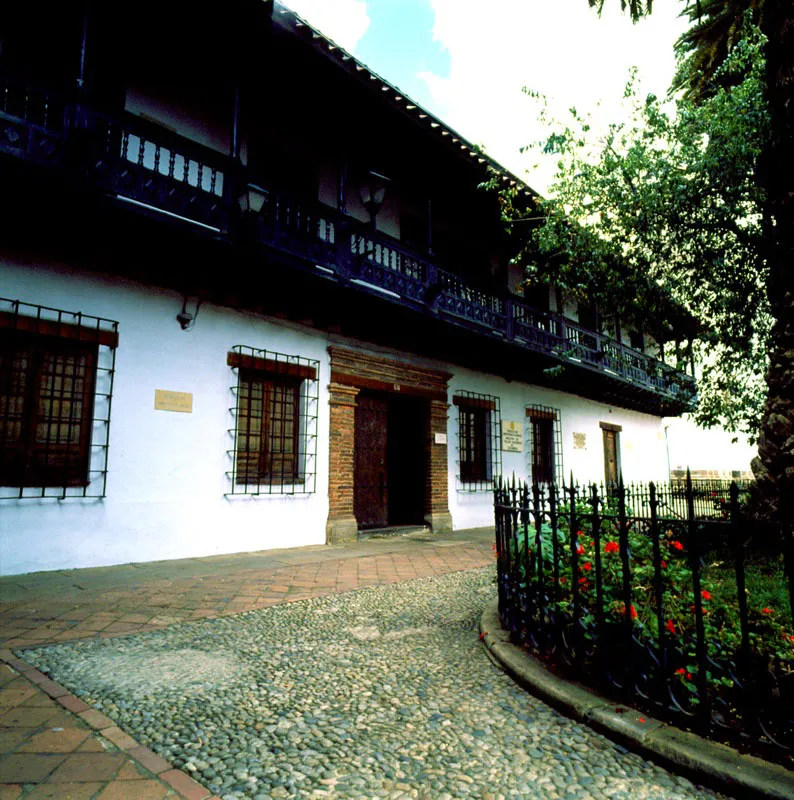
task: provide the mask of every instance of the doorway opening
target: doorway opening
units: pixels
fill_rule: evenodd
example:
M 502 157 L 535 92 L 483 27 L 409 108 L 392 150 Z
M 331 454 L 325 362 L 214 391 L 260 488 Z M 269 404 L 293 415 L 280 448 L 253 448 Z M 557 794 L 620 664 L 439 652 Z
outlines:
M 426 474 L 427 470 L 425 441 L 428 422 L 428 402 L 424 399 L 390 393 L 362 390 L 356 400 L 355 429 L 354 510 L 359 529 L 363 530 L 399 526 L 424 525 Z

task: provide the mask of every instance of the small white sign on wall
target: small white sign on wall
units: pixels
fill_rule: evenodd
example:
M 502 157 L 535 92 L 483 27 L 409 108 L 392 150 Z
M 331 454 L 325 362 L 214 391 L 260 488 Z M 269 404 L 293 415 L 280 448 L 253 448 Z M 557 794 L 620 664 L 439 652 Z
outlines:
M 521 422 L 509 421 L 502 421 L 502 450 L 508 452 L 522 452 L 523 448 L 523 425 Z
M 581 433 L 573 432 L 573 442 L 574 450 L 586 450 L 586 433 Z
M 436 432 L 434 435 L 434 443 L 438 445 L 447 445 L 447 433 L 442 433 Z

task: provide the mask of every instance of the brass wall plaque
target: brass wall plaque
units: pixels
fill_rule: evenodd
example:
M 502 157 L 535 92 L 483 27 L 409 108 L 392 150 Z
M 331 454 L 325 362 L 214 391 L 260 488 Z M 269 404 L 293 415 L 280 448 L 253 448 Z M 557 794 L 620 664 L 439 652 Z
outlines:
M 507 421 L 502 421 L 502 450 L 509 452 L 523 452 L 523 425 L 521 422 Z
M 586 433 L 579 433 L 573 432 L 573 442 L 575 450 L 586 450 Z
M 187 413 L 192 413 L 193 397 L 192 393 L 179 392 L 167 390 L 156 389 L 154 405 L 155 410 L 160 410 Z

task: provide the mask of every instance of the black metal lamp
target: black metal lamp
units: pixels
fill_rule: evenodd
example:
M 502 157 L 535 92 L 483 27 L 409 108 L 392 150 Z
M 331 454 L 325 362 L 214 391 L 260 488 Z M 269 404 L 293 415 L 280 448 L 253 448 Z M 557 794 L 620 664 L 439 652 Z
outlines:
M 238 198 L 238 203 L 240 208 L 243 213 L 260 214 L 265 204 L 268 197 L 268 191 L 258 185 L 248 183 Z
M 193 312 L 188 311 L 189 295 L 185 294 L 184 297 L 181 311 L 176 315 L 176 319 L 183 331 L 189 331 L 193 329 L 203 300 L 199 297 L 195 298 L 195 307 Z
M 374 171 L 369 171 L 361 182 L 360 187 L 360 197 L 362 204 L 369 215 L 371 222 L 374 228 L 376 222 L 376 218 L 383 205 L 387 188 L 390 183 L 390 179 Z

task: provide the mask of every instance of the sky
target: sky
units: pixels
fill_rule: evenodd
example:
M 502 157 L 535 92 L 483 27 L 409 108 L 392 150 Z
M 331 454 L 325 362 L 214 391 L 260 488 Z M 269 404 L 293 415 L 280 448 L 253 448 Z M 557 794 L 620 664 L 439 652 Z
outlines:
M 665 95 L 674 71 L 673 43 L 687 26 L 678 15 L 684 4 L 675 0 L 655 3 L 653 16 L 634 25 L 620 10 L 619 0 L 608 0 L 601 19 L 583 0 L 369 0 L 285 0 L 288 6 L 379 74 L 475 144 L 484 145 L 489 154 L 544 194 L 553 172 L 553 161 L 535 168 L 536 155 L 520 155 L 520 147 L 543 137 L 543 129 L 536 123 L 537 107 L 521 92 L 524 86 L 545 94 L 556 117 L 563 118 L 570 107 L 593 114 L 596 125 L 611 122 L 621 115 L 623 91 L 631 67 L 638 67 L 643 92 Z

